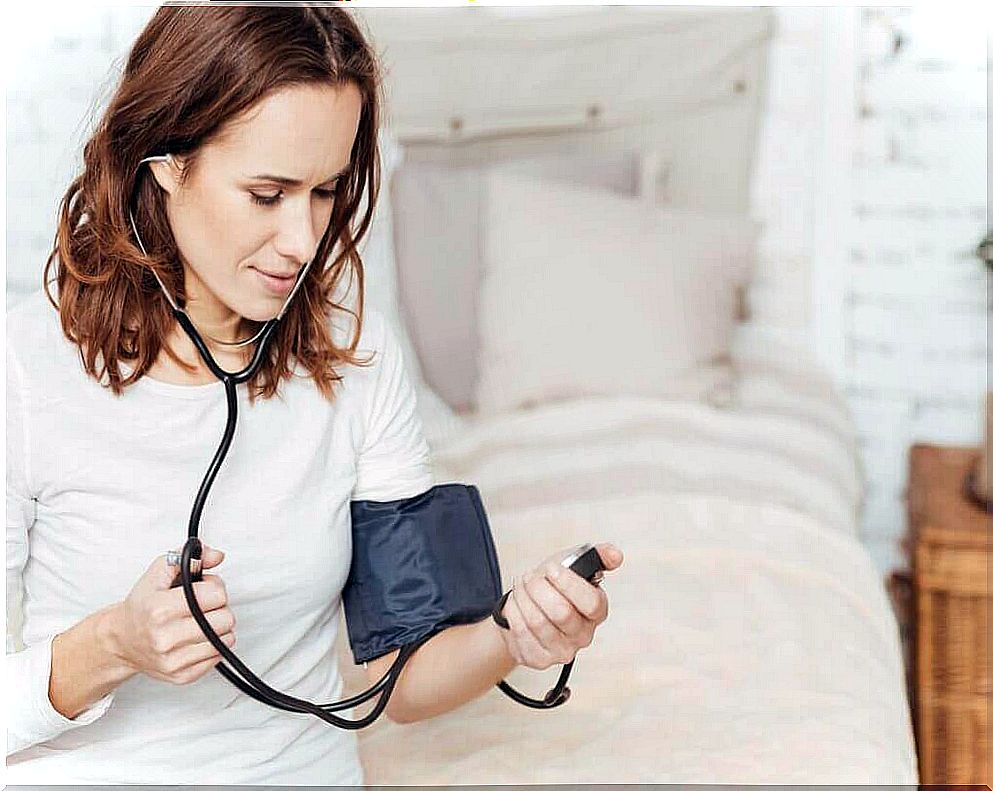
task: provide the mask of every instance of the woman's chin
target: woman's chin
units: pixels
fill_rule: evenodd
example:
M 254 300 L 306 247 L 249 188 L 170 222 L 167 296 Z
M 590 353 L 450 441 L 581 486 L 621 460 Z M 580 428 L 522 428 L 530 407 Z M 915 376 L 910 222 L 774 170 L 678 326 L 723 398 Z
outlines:
M 283 305 L 284 299 L 270 295 L 262 295 L 246 301 L 236 309 L 245 321 L 261 323 L 274 319 Z

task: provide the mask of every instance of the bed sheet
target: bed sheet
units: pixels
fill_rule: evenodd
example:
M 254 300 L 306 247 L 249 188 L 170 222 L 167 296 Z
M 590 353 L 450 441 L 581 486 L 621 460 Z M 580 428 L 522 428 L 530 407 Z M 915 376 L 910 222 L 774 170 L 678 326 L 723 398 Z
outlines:
M 489 512 L 504 577 L 522 572 L 556 549 L 587 540 L 612 540 L 626 552 L 623 566 L 604 580 L 611 610 L 591 645 L 578 654 L 570 681 L 572 699 L 558 710 L 536 711 L 518 705 L 495 689 L 448 714 L 405 726 L 382 720 L 358 735 L 367 781 L 372 785 L 571 783 L 917 783 L 917 770 L 896 624 L 867 553 L 856 540 L 795 509 L 701 494 L 651 493 Z M 527 694 L 538 697 L 555 683 L 559 668 L 540 671 L 517 667 L 507 681 Z M 342 652 L 348 693 L 366 688 L 366 680 Z
M 382 720 L 360 734 L 360 749 L 370 784 L 658 783 L 917 783 L 917 767 L 896 622 L 877 571 L 857 535 L 864 486 L 856 434 L 844 403 L 824 373 L 764 338 L 737 349 L 739 384 L 733 402 L 721 407 L 630 398 L 575 399 L 484 420 L 470 419 L 433 450 L 438 481 L 457 480 L 479 485 L 493 531 L 504 584 L 559 549 L 586 541 L 613 541 L 626 553 L 623 567 L 605 578 L 611 611 L 591 646 L 579 653 L 570 681 L 573 697 L 553 711 L 532 711 L 513 702 L 496 689 L 446 715 L 405 726 Z M 559 668 L 540 672 L 518 667 L 507 681 L 535 697 L 556 681 Z M 341 657 L 347 688 L 356 693 L 368 684 L 344 648 Z

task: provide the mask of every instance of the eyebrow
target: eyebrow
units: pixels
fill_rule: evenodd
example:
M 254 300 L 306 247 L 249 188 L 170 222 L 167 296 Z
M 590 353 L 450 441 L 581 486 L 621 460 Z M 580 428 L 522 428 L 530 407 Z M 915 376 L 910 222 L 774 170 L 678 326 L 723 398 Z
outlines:
M 300 186 L 304 183 L 299 180 L 283 176 L 268 174 L 258 174 L 249 178 L 261 180 L 271 181 L 287 187 L 296 187 Z M 351 162 L 330 178 L 320 183 L 324 184 L 337 179 L 347 173 L 351 166 Z

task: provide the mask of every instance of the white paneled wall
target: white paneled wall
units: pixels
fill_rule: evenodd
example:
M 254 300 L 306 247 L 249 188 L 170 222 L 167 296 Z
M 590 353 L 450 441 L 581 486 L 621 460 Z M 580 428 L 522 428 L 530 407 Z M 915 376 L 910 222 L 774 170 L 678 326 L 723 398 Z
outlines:
M 979 405 L 986 383 L 987 290 L 984 274 L 973 252 L 986 223 L 986 25 L 950 10 L 794 8 L 777 9 L 778 34 L 770 55 L 768 108 L 759 142 L 753 188 L 754 215 L 767 223 L 751 303 L 755 320 L 790 329 L 819 349 L 850 400 L 860 431 L 870 481 L 863 536 L 881 573 L 904 563 L 897 544 L 905 526 L 903 500 L 907 450 L 911 441 L 976 442 L 979 437 Z M 88 3 L 83 10 L 38 15 L 36 26 L 19 31 L 8 84 L 7 137 L 7 306 L 41 285 L 42 268 L 53 237 L 58 199 L 79 166 L 81 147 L 95 111 L 105 103 L 129 45 L 154 7 L 97 9 Z M 835 225 L 849 235 L 840 240 Z
M 965 11 L 886 7 L 853 9 L 779 8 L 779 35 L 770 55 L 769 113 L 765 120 L 753 184 L 754 215 L 768 222 L 752 302 L 756 320 L 788 328 L 810 339 L 848 399 L 857 424 L 869 479 L 862 535 L 881 575 L 907 563 L 899 544 L 906 528 L 904 493 L 909 445 L 914 442 L 979 443 L 981 403 L 987 384 L 988 279 L 974 251 L 984 232 L 987 215 L 987 20 Z M 817 247 L 818 221 L 827 232 L 847 234 L 840 245 Z M 817 161 L 841 170 L 818 180 Z
M 805 336 L 810 334 L 813 317 L 811 290 L 814 196 L 814 172 L 811 165 L 816 159 L 818 142 L 816 125 L 810 122 L 820 116 L 819 60 L 826 13 L 820 8 L 778 8 L 776 22 L 776 34 L 769 53 L 766 110 L 761 122 L 751 190 L 752 215 L 764 222 L 764 232 L 760 238 L 757 266 L 749 301 L 754 320 L 758 323 L 785 327 Z
M 855 19 L 856 90 L 851 158 L 852 187 L 849 253 L 844 262 L 845 388 L 859 426 L 870 482 L 865 519 L 865 538 L 874 556 L 884 566 L 907 564 L 897 543 L 905 528 L 905 504 L 902 498 L 907 476 L 907 452 L 911 442 L 979 443 L 981 403 L 987 384 L 988 277 L 974 252 L 986 229 L 987 216 L 987 22 L 974 11 L 917 7 L 860 9 Z
M 98 112 L 108 101 L 132 41 L 156 8 L 152 7 L 98 7 L 86 1 L 76 6 L 60 4 L 57 14 L 41 5 L 22 9 L 4 24 L 17 25 L 7 36 L 10 43 L 7 89 L 7 199 L 6 274 L 8 308 L 25 294 L 41 287 L 44 264 L 54 240 L 58 204 L 71 179 L 81 171 L 82 147 Z

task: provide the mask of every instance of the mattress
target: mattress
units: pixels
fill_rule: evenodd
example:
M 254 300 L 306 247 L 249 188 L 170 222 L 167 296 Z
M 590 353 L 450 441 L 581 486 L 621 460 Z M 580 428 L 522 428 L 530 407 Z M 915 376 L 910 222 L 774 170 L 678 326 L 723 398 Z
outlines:
M 470 419 L 434 449 L 437 480 L 461 480 L 479 486 L 497 545 L 504 585 L 556 551 L 583 542 L 612 541 L 625 552 L 624 564 L 604 579 L 611 610 L 589 647 L 579 651 L 570 681 L 572 699 L 555 710 L 533 710 L 515 703 L 495 689 L 447 714 L 404 726 L 382 719 L 358 735 L 369 784 L 668 783 L 917 783 L 917 766 L 897 626 L 881 580 L 857 534 L 864 489 L 856 436 L 847 409 L 826 375 L 778 340 L 741 336 L 736 352 L 739 385 L 731 403 L 719 406 L 623 397 L 567 400 L 492 418 Z M 559 667 L 540 671 L 518 667 L 507 679 L 516 689 L 539 697 L 556 683 Z M 339 644 L 347 691 L 355 693 L 369 684 Z

